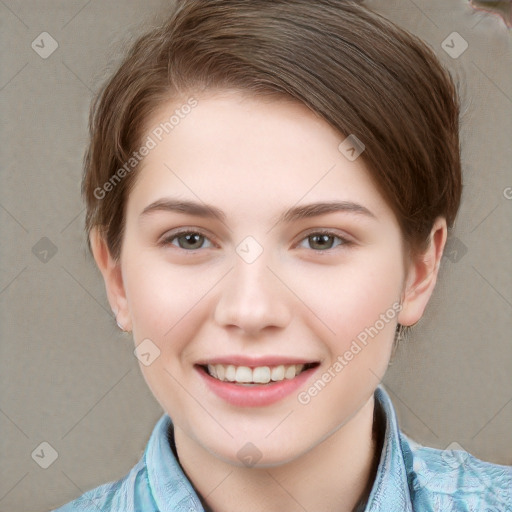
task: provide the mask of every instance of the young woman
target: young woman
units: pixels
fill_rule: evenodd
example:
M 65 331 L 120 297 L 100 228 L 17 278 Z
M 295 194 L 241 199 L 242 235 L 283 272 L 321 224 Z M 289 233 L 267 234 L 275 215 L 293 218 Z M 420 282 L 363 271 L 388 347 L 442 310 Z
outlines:
M 143 377 L 165 413 L 155 427 L 141 460 L 123 479 L 91 490 L 59 511 L 232 512 L 284 511 L 349 512 L 511 510 L 512 468 L 478 460 L 465 452 L 448 452 L 420 446 L 400 431 L 392 404 L 380 383 L 402 331 L 419 321 L 434 289 L 446 240 L 459 208 L 462 186 L 458 131 L 459 103 L 452 79 L 424 43 L 356 2 L 336 0 L 180 0 L 168 20 L 136 42 L 93 106 L 83 185 L 90 247 L 104 278 L 109 301 L 120 329 L 132 333 Z

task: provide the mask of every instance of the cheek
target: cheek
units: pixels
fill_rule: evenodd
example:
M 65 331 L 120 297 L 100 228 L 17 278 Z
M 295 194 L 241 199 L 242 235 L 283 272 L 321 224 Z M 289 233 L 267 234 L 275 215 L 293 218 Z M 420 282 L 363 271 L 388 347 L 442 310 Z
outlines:
M 197 272 L 191 267 L 171 265 L 162 258 L 153 258 L 141 256 L 126 265 L 126 272 L 124 277 L 130 312 L 134 326 L 134 332 L 147 337 L 149 333 L 158 338 L 168 337 L 179 321 L 194 312 L 194 306 L 213 284 L 213 279 L 197 280 Z
M 201 299 L 213 284 L 198 279 L 191 267 L 178 267 L 140 252 L 126 264 L 124 277 L 126 290 L 133 327 L 134 346 L 148 347 L 151 358 L 150 364 L 139 363 L 140 370 L 148 386 L 155 398 L 165 411 L 172 411 L 176 421 L 185 421 L 180 415 L 180 411 L 187 410 L 187 398 L 180 383 L 184 382 L 183 364 L 186 358 L 188 342 L 197 335 L 197 330 L 203 321 L 199 317 L 205 314 L 204 306 L 206 302 Z M 148 346 L 148 338 L 151 342 Z
M 361 253 L 353 256 L 350 260 L 336 266 L 318 266 L 295 274 L 301 276 L 297 283 L 297 294 L 308 307 L 309 311 L 306 315 L 310 327 L 318 332 L 319 328 L 326 334 L 325 339 L 332 340 L 330 349 L 338 354 L 344 351 L 358 335 L 377 323 L 378 330 L 382 332 L 382 337 L 393 337 L 397 313 L 392 307 L 400 297 L 399 292 L 402 280 L 402 270 L 399 254 L 391 248 L 386 251 Z M 385 324 L 379 319 L 387 313 Z
M 318 413 L 317 417 L 326 418 L 323 429 L 329 430 L 342 422 L 350 411 L 354 412 L 373 391 L 384 375 L 388 365 L 394 338 L 398 312 L 399 291 L 402 277 L 400 259 L 381 253 L 381 257 L 361 260 L 360 264 L 337 268 L 336 272 L 329 275 L 329 286 L 324 289 L 324 293 L 310 294 L 313 306 L 322 323 L 313 315 L 307 315 L 308 327 L 320 335 L 319 325 L 327 324 L 332 331 L 322 336 L 322 341 L 327 349 L 327 358 L 315 381 L 310 383 L 298 396 L 298 401 L 308 413 L 314 408 Z M 322 333 L 327 331 L 322 326 Z

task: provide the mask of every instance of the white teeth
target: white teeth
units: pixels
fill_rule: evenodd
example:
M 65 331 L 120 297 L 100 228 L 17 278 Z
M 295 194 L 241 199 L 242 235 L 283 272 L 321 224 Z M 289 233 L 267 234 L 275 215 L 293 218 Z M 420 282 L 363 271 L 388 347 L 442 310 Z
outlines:
M 280 366 L 275 367 L 272 369 L 271 376 L 272 381 L 279 381 L 284 379 L 285 373 L 285 369 L 284 365 L 280 365 Z
M 285 377 L 286 379 L 290 379 L 294 378 L 296 373 L 296 368 L 294 364 L 293 366 L 286 367 L 285 373 Z
M 214 377 L 218 378 L 218 373 L 217 375 L 216 367 L 214 366 L 209 364 L 208 367 L 208 372 Z
M 225 367 L 222 365 L 215 365 L 216 375 L 213 376 L 217 377 L 220 380 L 224 380 L 225 375 L 226 371 Z
M 216 364 L 217 365 L 208 365 L 208 373 L 213 377 L 222 381 L 242 383 L 247 384 L 247 383 L 266 384 L 272 381 L 276 382 L 286 379 L 292 379 L 303 371 L 305 365 L 301 364 L 287 365 L 281 365 L 271 368 L 267 366 L 259 367 L 252 369 L 245 366 L 240 366 Z
M 253 376 L 252 378 L 254 383 L 260 383 L 264 384 L 270 382 L 271 378 L 271 374 L 270 369 L 269 367 L 258 367 L 253 370 Z
M 239 366 L 241 367 L 237 367 L 236 372 L 235 381 L 237 382 L 244 383 L 248 383 L 252 381 L 252 372 L 250 368 L 249 367 Z
M 235 366 L 231 365 L 228 365 L 226 368 L 224 381 L 225 380 L 233 382 L 234 380 L 235 382 L 236 374 L 236 370 Z

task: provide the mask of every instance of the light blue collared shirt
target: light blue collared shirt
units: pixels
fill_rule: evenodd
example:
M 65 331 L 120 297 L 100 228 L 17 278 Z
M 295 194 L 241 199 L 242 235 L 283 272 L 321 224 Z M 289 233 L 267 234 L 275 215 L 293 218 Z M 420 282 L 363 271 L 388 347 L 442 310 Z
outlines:
M 383 386 L 379 385 L 375 392 L 375 400 L 382 405 L 386 423 L 384 441 L 377 473 L 365 511 L 370 512 L 512 512 L 512 467 L 481 461 L 464 451 L 440 450 L 423 446 L 415 442 L 399 430 L 396 414 L 392 403 Z M 193 487 L 181 468 L 171 448 L 167 435 L 171 420 L 165 413 L 155 426 L 142 457 L 127 475 L 120 480 L 102 485 L 88 492 L 53 512 L 203 512 L 202 504 Z

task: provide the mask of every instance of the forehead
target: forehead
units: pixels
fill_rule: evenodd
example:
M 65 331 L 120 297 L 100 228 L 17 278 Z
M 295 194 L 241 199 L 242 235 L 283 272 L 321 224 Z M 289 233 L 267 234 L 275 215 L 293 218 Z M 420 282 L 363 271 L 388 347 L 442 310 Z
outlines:
M 166 194 L 179 195 L 185 198 L 216 204 L 221 207 L 229 205 L 240 214 L 244 210 L 249 214 L 269 212 L 286 205 L 323 200 L 339 201 L 343 200 L 363 203 L 377 215 L 383 216 L 391 214 L 380 194 L 373 184 L 362 157 L 350 162 L 338 148 L 346 137 L 301 103 L 292 100 L 250 96 L 234 91 L 195 95 L 192 102 L 188 96 L 162 104 L 148 121 L 144 140 L 153 140 L 152 148 L 139 166 L 137 179 L 128 202 L 140 210 Z M 194 108 L 183 108 L 192 104 Z

